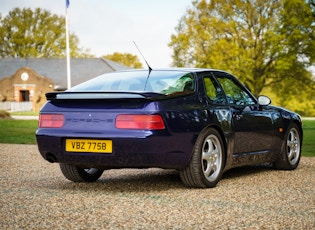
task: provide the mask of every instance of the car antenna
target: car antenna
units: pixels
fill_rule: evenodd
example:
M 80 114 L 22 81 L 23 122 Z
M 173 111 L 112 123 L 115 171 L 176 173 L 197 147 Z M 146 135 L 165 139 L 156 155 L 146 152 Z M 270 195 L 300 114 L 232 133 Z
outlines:
M 152 69 L 145 58 L 143 54 L 142 54 L 135 41 L 133 41 L 134 44 L 141 55 L 145 62 L 149 70 L 149 76 L 150 74 L 152 70 Z

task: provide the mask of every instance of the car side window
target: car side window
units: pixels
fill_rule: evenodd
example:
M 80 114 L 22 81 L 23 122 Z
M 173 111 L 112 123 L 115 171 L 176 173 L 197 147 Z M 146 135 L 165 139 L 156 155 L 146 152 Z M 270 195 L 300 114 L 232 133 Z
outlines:
M 255 102 L 253 98 L 238 84 L 232 79 L 227 77 L 219 76 L 217 79 L 221 85 L 223 89 L 230 104 L 239 105 L 251 105 L 255 104 Z
M 226 99 L 223 93 L 222 92 L 221 88 L 217 87 L 216 85 L 217 85 L 214 81 L 210 76 L 206 76 L 205 78 L 204 76 L 204 84 L 206 92 L 206 94 L 211 101 L 212 103 L 217 104 L 227 104 Z
M 173 77 L 169 78 L 161 79 L 158 80 L 158 84 L 157 83 L 153 84 L 156 86 L 159 85 L 162 86 L 163 90 L 154 90 L 154 92 L 161 93 L 167 95 L 178 95 L 191 93 L 193 92 L 195 87 L 194 80 L 194 76 L 190 73 L 189 73 L 179 77 Z M 152 81 L 150 83 L 153 85 Z M 163 79 L 163 84 L 162 82 Z

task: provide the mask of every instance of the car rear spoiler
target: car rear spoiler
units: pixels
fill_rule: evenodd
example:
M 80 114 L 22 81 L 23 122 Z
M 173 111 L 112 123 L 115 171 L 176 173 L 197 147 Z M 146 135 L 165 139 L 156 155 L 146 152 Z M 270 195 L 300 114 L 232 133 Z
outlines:
M 95 92 L 52 92 L 46 93 L 46 98 L 51 101 L 58 100 L 89 100 L 93 99 L 98 100 L 122 100 L 126 99 L 131 100 L 129 99 L 142 100 L 154 100 L 165 99 L 166 95 L 156 93 L 148 92 L 97 92 L 93 91 Z

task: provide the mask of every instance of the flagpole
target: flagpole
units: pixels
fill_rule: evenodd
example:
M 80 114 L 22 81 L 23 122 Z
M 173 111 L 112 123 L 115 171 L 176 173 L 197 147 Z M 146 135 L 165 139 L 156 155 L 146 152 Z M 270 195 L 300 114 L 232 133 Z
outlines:
M 65 19 L 66 23 L 66 55 L 67 71 L 67 89 L 70 89 L 71 87 L 71 79 L 70 62 L 70 53 L 69 40 L 69 36 L 68 19 L 68 14 L 69 0 L 66 0 L 66 15 Z

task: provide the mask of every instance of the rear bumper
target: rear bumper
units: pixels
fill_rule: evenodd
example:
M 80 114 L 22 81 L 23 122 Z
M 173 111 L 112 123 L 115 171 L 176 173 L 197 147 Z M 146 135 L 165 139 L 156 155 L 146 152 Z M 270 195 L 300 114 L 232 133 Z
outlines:
M 38 131 L 36 137 L 39 151 L 43 158 L 50 162 L 55 162 L 64 163 L 91 168 L 91 167 L 104 169 L 115 168 L 142 168 L 153 167 L 179 169 L 186 167 L 190 160 L 192 151 L 194 144 L 194 139 L 192 134 L 163 135 L 159 136 L 150 135 L 144 136 L 137 136 L 119 137 L 111 138 L 104 136 L 101 138 L 97 135 L 93 137 L 85 137 L 81 135 L 76 137 L 72 136 L 68 138 L 85 138 L 89 139 L 94 138 L 99 139 L 112 140 L 113 148 L 113 153 L 87 153 L 69 152 L 65 151 L 65 142 L 66 138 L 56 135 L 45 135 Z

